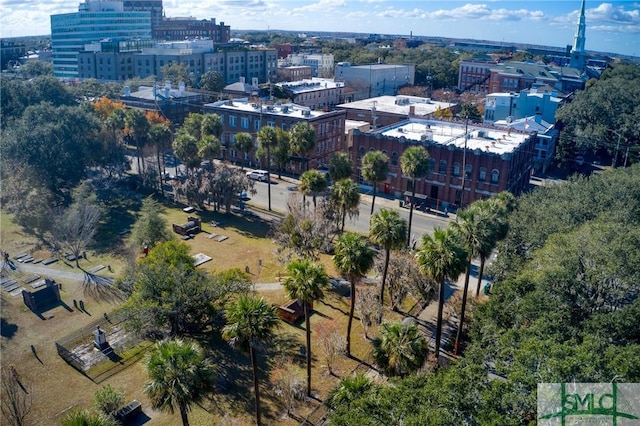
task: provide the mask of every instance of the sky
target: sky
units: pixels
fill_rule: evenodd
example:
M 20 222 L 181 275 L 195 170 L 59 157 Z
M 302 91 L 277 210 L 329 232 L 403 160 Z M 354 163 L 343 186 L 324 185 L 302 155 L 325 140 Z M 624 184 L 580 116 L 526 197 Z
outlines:
M 433 36 L 534 44 L 561 47 L 572 44 L 579 15 L 580 0 L 503 1 L 499 0 L 467 1 L 397 0 L 163 0 L 165 15 L 169 17 L 190 16 L 200 19 L 215 19 L 230 26 L 232 30 L 248 29 L 261 30 L 328 31 Z M 640 0 L 625 1 L 586 1 L 586 50 L 640 56 Z M 0 37 L 50 34 L 50 14 L 77 12 L 78 0 L 0 0 Z

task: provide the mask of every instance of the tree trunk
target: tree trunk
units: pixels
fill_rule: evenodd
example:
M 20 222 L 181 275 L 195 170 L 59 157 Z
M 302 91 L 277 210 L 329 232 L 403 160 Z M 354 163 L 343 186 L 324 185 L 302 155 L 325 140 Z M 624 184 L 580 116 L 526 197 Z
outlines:
M 387 275 L 388 271 L 388 267 L 390 259 L 390 251 L 389 249 L 385 249 L 385 260 L 381 285 L 380 296 L 380 302 L 383 307 L 384 305 L 384 292 Z M 390 303 L 393 305 L 393 302 Z
M 307 373 L 307 396 L 311 397 L 311 359 L 312 361 L 311 352 L 311 339 L 310 320 L 310 316 L 308 302 L 304 301 L 303 304 L 305 318 L 306 334 L 306 351 Z
M 480 263 L 478 279 L 477 284 L 476 294 L 476 298 L 479 296 L 481 285 L 485 263 L 485 257 L 481 255 L 480 259 Z
M 316 201 L 316 195 L 313 195 L 312 199 L 314 207 L 314 212 L 315 212 L 317 208 Z
M 267 163 L 266 167 L 267 173 L 268 195 L 268 210 L 270 211 L 272 210 L 271 205 L 271 192 L 270 171 L 270 152 L 268 148 L 267 149 Z
M 346 214 L 346 208 L 343 208 L 342 215 L 341 232 L 342 233 L 344 233 L 345 222 Z
M 179 407 L 179 409 L 182 421 L 183 426 L 189 426 L 189 422 L 188 417 L 186 406 L 184 404 L 180 404 Z
M 351 297 L 350 306 L 350 311 L 348 321 L 346 340 L 346 348 L 347 356 L 351 356 L 350 348 L 351 338 L 351 334 L 352 322 L 354 314 L 355 306 L 355 280 L 351 280 L 350 299 Z
M 161 161 L 160 151 L 160 147 L 158 147 L 157 152 L 157 163 L 158 167 L 159 179 L 160 188 L 163 199 L 165 197 L 163 185 L 163 179 L 164 179 Z
M 407 243 L 407 247 L 410 247 L 411 235 L 412 218 L 414 206 L 415 194 L 415 182 L 412 178 L 412 196 L 410 206 L 410 210 L 408 228 Z
M 376 196 L 376 184 L 374 181 L 373 190 L 373 197 L 372 201 L 371 210 L 370 214 L 373 215 L 374 211 L 374 208 Z
M 465 277 L 465 282 L 463 292 L 461 311 L 454 349 L 454 355 L 458 354 L 459 345 L 462 337 L 462 332 L 465 315 L 466 308 L 466 304 L 468 292 L 468 287 L 470 275 L 471 265 L 471 258 L 469 261 L 466 272 Z
M 252 365 L 253 373 L 253 379 L 255 399 L 255 406 L 256 426 L 260 426 L 261 424 L 260 400 L 259 395 L 258 372 L 257 359 L 255 350 L 251 344 L 249 348 Z
M 437 363 L 439 364 L 439 358 L 440 348 L 442 329 L 443 311 L 444 301 L 445 279 L 443 278 L 440 283 L 439 297 L 438 308 L 437 320 L 435 346 L 435 355 Z

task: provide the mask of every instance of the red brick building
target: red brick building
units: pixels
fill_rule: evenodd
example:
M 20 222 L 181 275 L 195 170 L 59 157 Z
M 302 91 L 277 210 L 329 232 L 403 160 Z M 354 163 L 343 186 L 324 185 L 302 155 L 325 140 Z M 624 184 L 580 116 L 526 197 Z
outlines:
M 309 168 L 317 168 L 328 164 L 330 158 L 336 151 L 346 151 L 345 132 L 345 125 L 346 113 L 342 111 L 319 111 L 291 103 L 273 105 L 261 104 L 257 101 L 251 102 L 236 99 L 212 103 L 204 105 L 204 113 L 216 113 L 222 118 L 223 128 L 221 139 L 223 147 L 223 158 L 233 161 L 243 162 L 251 167 L 260 167 L 260 159 L 255 156 L 255 148 L 249 156 L 241 159 L 242 154 L 234 149 L 233 143 L 236 133 L 247 132 L 255 138 L 255 147 L 258 147 L 257 134 L 262 126 L 278 127 L 288 131 L 297 123 L 303 121 L 314 127 L 316 138 L 316 147 L 306 154 L 309 159 Z M 300 173 L 301 163 L 292 160 L 288 168 L 291 172 Z
M 405 191 L 411 191 L 411 180 L 401 174 L 400 157 L 407 147 L 420 144 L 426 148 L 431 158 L 430 171 L 426 176 L 416 181 L 416 193 L 421 200 L 426 199 L 432 208 L 455 210 L 461 205 L 467 205 L 476 200 L 487 198 L 494 194 L 507 190 L 518 196 L 528 185 L 533 161 L 533 155 L 536 138 L 535 134 L 484 126 L 472 125 L 465 126 L 465 122 L 454 122 L 418 119 L 414 118 L 371 132 L 355 130 L 351 133 L 349 144 L 350 155 L 357 167 L 355 176 L 360 184 L 365 184 L 360 173 L 362 157 L 370 150 L 381 150 L 390 157 L 390 170 L 387 180 L 379 184 L 378 191 L 404 198 Z M 463 199 L 463 171 L 465 169 Z M 467 136 L 465 145 L 465 128 Z

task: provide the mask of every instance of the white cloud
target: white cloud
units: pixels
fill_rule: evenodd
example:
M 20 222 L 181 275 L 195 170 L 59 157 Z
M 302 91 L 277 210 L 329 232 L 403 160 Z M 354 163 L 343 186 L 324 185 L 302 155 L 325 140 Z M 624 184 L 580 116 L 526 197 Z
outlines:
M 293 9 L 292 12 L 298 13 L 303 12 L 329 12 L 338 9 L 343 8 L 347 6 L 347 2 L 344 0 L 320 0 L 315 3 Z

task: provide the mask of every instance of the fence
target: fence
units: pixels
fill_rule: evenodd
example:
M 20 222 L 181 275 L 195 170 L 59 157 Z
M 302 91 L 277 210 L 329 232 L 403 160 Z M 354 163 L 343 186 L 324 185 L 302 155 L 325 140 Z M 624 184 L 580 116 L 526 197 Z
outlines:
M 131 333 L 125 332 L 122 327 L 126 319 L 118 314 L 111 317 L 106 315 L 102 318 L 98 319 L 83 327 L 63 337 L 55 342 L 57 353 L 71 366 L 94 382 L 99 383 L 128 367 L 140 359 L 153 343 L 141 339 Z M 99 327 L 109 336 L 119 335 L 117 342 L 113 342 L 108 350 L 98 352 L 93 350 L 94 332 Z M 84 349 L 85 355 L 78 355 Z

